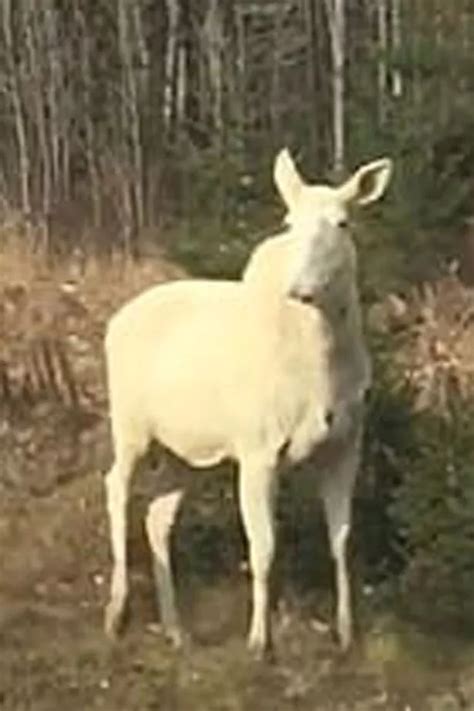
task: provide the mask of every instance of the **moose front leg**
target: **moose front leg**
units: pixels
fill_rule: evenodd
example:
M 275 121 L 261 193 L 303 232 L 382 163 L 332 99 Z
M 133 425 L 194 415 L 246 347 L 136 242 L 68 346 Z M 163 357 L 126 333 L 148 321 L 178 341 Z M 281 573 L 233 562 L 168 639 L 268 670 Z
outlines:
M 258 456 L 242 459 L 240 466 L 240 509 L 249 546 L 249 555 L 252 578 L 252 612 L 248 643 L 249 648 L 257 658 L 262 658 L 271 646 L 271 630 L 269 604 L 269 581 L 275 549 L 275 532 L 274 509 L 276 482 L 275 459 Z

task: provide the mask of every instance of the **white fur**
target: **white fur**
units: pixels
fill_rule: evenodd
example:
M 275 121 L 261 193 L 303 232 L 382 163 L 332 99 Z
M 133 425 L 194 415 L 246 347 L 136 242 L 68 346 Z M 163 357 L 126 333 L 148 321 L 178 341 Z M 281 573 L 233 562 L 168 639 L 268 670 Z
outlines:
M 292 464 L 313 455 L 327 516 L 338 589 L 338 630 L 344 648 L 351 640 L 350 592 L 344 552 L 350 528 L 350 503 L 359 454 L 364 394 L 370 380 L 369 362 L 363 343 L 357 290 L 355 252 L 346 228 L 340 225 L 350 203 L 360 198 L 357 174 L 340 188 L 304 185 L 287 151 L 283 151 L 276 159 L 275 180 L 289 211 L 290 233 L 265 241 L 254 253 L 242 282 L 191 280 L 156 286 L 126 304 L 110 321 L 106 339 L 106 353 L 115 461 L 106 481 L 114 563 L 110 600 L 106 613 L 106 630 L 115 634 L 127 599 L 126 510 L 130 479 L 136 462 L 154 439 L 191 467 L 210 467 L 229 457 L 238 461 L 240 507 L 248 540 L 253 589 L 253 608 L 248 645 L 260 654 L 270 642 L 268 582 L 274 550 L 274 503 L 279 466 L 284 458 Z M 169 535 L 185 486 L 182 478 L 151 504 L 147 520 L 147 530 L 152 550 L 163 625 L 168 636 L 178 645 L 180 634 L 169 556 Z M 380 176 L 390 162 L 382 161 L 373 171 L 374 190 L 379 190 Z M 371 196 L 365 188 L 364 200 Z

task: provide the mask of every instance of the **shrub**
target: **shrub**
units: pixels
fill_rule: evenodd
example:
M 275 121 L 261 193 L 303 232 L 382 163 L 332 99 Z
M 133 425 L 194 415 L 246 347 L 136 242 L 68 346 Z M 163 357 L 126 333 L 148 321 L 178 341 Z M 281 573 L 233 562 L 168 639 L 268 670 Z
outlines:
M 454 629 L 474 629 L 474 459 L 474 415 L 472 378 L 468 378 L 473 328 L 467 316 L 472 294 L 450 278 L 440 282 L 428 291 L 412 295 L 407 306 L 411 321 L 401 331 L 377 336 L 372 345 L 375 362 L 375 382 L 369 410 L 366 444 L 366 462 L 359 492 L 359 536 L 370 576 L 376 579 L 385 578 L 395 582 L 403 612 L 425 625 Z
M 410 457 L 405 458 L 403 478 L 394 491 L 390 513 L 403 543 L 405 566 L 401 576 L 401 601 L 405 612 L 425 623 L 451 628 L 465 628 L 474 624 L 474 599 L 472 592 L 474 585 L 474 468 L 473 464 L 474 412 L 472 405 L 454 397 L 450 405 L 450 416 L 446 418 L 424 413 L 413 416 L 411 428 L 414 437 Z

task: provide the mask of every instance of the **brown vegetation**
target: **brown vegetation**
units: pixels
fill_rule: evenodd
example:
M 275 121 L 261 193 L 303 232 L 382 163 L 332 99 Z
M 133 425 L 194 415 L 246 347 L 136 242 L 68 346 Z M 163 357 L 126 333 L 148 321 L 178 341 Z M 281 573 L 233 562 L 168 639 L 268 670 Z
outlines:
M 11 241 L 0 253 L 0 446 L 7 454 L 0 488 L 12 479 L 36 490 L 48 489 L 55 480 L 69 476 L 70 468 L 97 467 L 91 454 L 92 442 L 101 448 L 105 433 L 102 425 L 100 438 L 94 435 L 94 430 L 105 421 L 105 384 L 102 350 L 105 323 L 115 309 L 134 294 L 155 282 L 182 277 L 184 272 L 161 257 L 137 264 L 124 258 L 73 260 L 51 264 Z M 55 462 L 51 461 L 52 452 L 56 453 Z
M 413 287 L 405 298 L 390 293 L 382 302 L 372 306 L 369 312 L 369 326 L 376 332 L 395 335 L 400 345 L 393 354 L 400 385 L 408 385 L 413 393 L 415 410 L 420 411 L 428 410 L 441 415 L 447 415 L 450 396 L 457 395 L 466 400 L 474 395 L 474 364 L 472 356 L 474 349 L 474 290 L 463 285 L 457 276 L 451 274 L 432 282 Z

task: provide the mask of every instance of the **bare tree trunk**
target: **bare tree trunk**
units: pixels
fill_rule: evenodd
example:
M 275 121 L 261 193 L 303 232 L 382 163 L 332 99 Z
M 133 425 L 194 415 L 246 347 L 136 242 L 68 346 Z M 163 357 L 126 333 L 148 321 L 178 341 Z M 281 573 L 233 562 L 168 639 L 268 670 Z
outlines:
M 245 131 L 246 99 L 246 57 L 245 34 L 245 24 L 244 15 L 241 7 L 238 4 L 234 11 L 236 27 L 237 56 L 236 60 L 237 70 L 237 84 L 239 97 L 238 100 L 238 119 L 240 130 L 240 134 L 243 138 Z
M 335 139 L 334 152 L 334 170 L 337 175 L 341 175 L 344 170 L 345 156 L 344 103 L 345 81 L 344 65 L 345 61 L 345 0 L 334 0 L 334 35 L 333 42 L 334 64 L 334 135 Z
M 315 58 L 317 70 L 315 96 L 317 107 L 316 119 L 318 128 L 318 166 L 327 166 L 332 161 L 332 121 L 331 117 L 332 111 L 332 87 L 328 79 L 330 75 L 330 68 L 327 63 L 327 53 L 329 57 L 329 61 L 333 62 L 327 49 L 331 42 L 330 32 L 326 33 L 327 17 L 327 10 L 320 0 L 314 0 L 313 10 L 314 14 L 314 41 L 316 49 Z
M 32 102 L 35 108 L 35 120 L 40 158 L 41 172 L 40 191 L 42 207 L 41 211 L 45 238 L 49 243 L 49 225 L 51 213 L 51 160 L 48 137 L 46 109 L 43 90 L 45 82 L 42 68 L 44 60 L 44 28 L 39 25 L 40 16 L 35 11 L 34 4 L 29 0 L 27 6 L 27 16 L 25 20 L 25 36 L 30 64 L 29 71 L 31 77 L 30 88 L 32 96 Z
M 11 11 L 11 0 L 3 0 L 2 26 L 6 52 L 5 56 L 8 70 L 10 89 L 10 94 L 15 117 L 15 128 L 17 141 L 20 183 L 20 190 L 22 211 L 27 220 L 31 219 L 30 170 L 30 162 L 27 139 L 26 120 L 21 89 L 21 80 L 19 74 L 20 70 L 17 66 L 15 59 L 15 43 L 13 37 Z
M 387 5 L 386 0 L 378 0 L 377 5 L 378 53 L 379 51 L 378 67 L 378 109 L 379 125 L 383 126 L 386 119 L 387 68 L 387 57 L 388 41 L 387 18 Z
M 80 61 L 82 77 L 82 108 L 87 168 L 90 182 L 90 193 L 92 205 L 92 217 L 94 229 L 99 229 L 102 224 L 102 209 L 100 173 L 97 156 L 94 127 L 91 114 L 92 108 L 92 98 L 91 94 L 93 85 L 91 66 L 91 56 L 90 43 L 87 23 L 80 0 L 75 1 L 75 14 L 80 33 Z
M 392 21 L 392 43 L 393 49 L 396 55 L 396 65 L 399 63 L 399 54 L 401 47 L 401 0 L 392 0 L 392 11 L 391 15 Z M 396 66 L 395 67 L 392 72 L 392 95 L 396 98 L 400 98 L 403 93 L 403 83 L 401 70 Z
M 171 132 L 174 113 L 175 91 L 177 71 L 178 53 L 178 41 L 179 19 L 180 13 L 179 0 L 166 0 L 168 19 L 167 43 L 165 57 L 165 80 L 164 93 L 163 116 L 164 126 L 168 136 Z
M 148 88 L 152 85 L 150 78 L 150 74 L 151 62 L 150 53 L 145 40 L 143 22 L 140 3 L 136 2 L 132 4 L 133 29 L 136 40 L 137 54 L 139 61 L 139 77 L 135 72 L 135 79 L 137 87 L 137 113 L 143 104 L 147 103 L 149 99 L 147 95 Z M 137 196 L 137 200 L 140 204 L 138 219 L 140 227 L 150 223 L 152 219 L 152 209 L 148 198 L 149 192 L 147 188 L 149 177 L 149 173 L 148 169 L 150 162 L 146 160 L 146 153 L 143 152 L 144 139 L 142 127 L 141 128 L 142 121 L 140 115 L 138 115 L 137 125 L 138 129 L 138 139 L 139 153 L 135 157 L 136 168 L 139 172 L 140 178 L 140 191 Z
M 324 0 L 327 12 L 330 31 L 333 66 L 333 138 L 334 142 L 333 153 L 333 170 L 336 177 L 344 173 L 345 153 L 345 125 L 344 106 L 345 82 L 345 0 Z
M 305 0 L 304 6 L 307 31 L 307 72 L 308 92 L 311 101 L 310 130 L 310 149 L 311 155 L 316 157 L 319 152 L 319 133 L 318 129 L 320 108 L 318 105 L 317 94 L 317 69 L 318 64 L 317 49 L 317 42 L 316 15 L 315 0 Z
M 135 256 L 136 246 L 136 227 L 134 219 L 133 208 L 132 195 L 130 187 L 129 175 L 124 175 L 122 170 L 121 180 L 122 196 L 121 210 L 122 212 L 122 225 L 123 239 L 126 253 L 130 257 Z
M 175 116 L 176 124 L 176 128 L 182 127 L 185 119 L 186 96 L 187 90 L 187 71 L 186 48 L 181 42 L 178 47 L 177 60 L 176 87 L 175 108 L 176 112 Z
M 57 12 L 52 1 L 48 0 L 43 2 L 45 14 L 45 27 L 47 42 L 47 53 L 49 60 L 50 77 L 48 82 L 47 93 L 47 102 L 49 114 L 50 141 L 51 151 L 51 177 L 54 190 L 58 190 L 61 183 L 61 167 L 60 152 L 61 138 L 58 97 L 64 89 L 62 75 L 61 65 L 59 59 L 59 42 L 57 24 Z
M 130 133 L 129 108 L 129 98 L 126 75 L 127 69 L 127 59 L 126 55 L 128 51 L 127 17 L 125 4 L 126 0 L 117 0 L 119 40 L 119 47 L 123 65 L 121 81 L 120 102 L 120 114 L 121 118 L 119 135 L 120 147 L 120 164 L 117 174 L 120 180 L 121 202 L 121 211 L 122 215 L 121 224 L 124 245 L 129 257 L 133 252 L 134 238 L 136 234 L 135 223 L 133 217 L 133 207 L 131 179 L 131 162 L 129 144 Z
M 137 45 L 138 55 L 140 62 L 140 68 L 144 73 L 144 81 L 142 82 L 145 86 L 147 85 L 148 71 L 150 64 L 150 55 L 144 36 L 143 29 L 143 25 L 141 13 L 141 6 L 140 2 L 134 2 L 132 5 L 132 13 L 133 27 Z
M 411 51 L 412 73 L 410 84 L 408 84 L 409 90 L 411 87 L 411 101 L 417 115 L 419 115 L 420 108 L 423 102 L 422 89 L 423 82 L 421 77 L 417 38 L 420 31 L 420 14 L 417 0 L 413 0 L 409 8 L 410 15 L 409 17 L 410 25 L 414 30 L 411 34 L 410 38 L 411 42 Z M 392 95 L 393 93 L 393 77 L 392 79 Z
M 133 60 L 132 35 L 133 24 L 128 21 L 128 28 L 127 75 L 127 80 L 130 99 L 131 125 L 133 160 L 133 183 L 134 201 L 137 232 L 140 233 L 144 226 L 145 207 L 144 202 L 144 168 L 141 129 L 140 94 L 137 73 L 135 69 Z M 141 25 L 137 21 L 139 10 L 139 4 L 137 0 L 133 0 L 132 5 L 135 30 Z M 137 40 L 137 31 L 133 32 L 133 34 L 139 49 L 144 47 Z
M 63 135 L 63 145 L 61 159 L 61 172 L 62 178 L 61 185 L 62 195 L 65 200 L 69 201 L 71 197 L 71 151 L 68 132 L 64 124 L 62 129 Z
M 285 9 L 280 5 L 275 12 L 273 27 L 273 55 L 271 85 L 270 107 L 271 123 L 271 130 L 273 139 L 272 143 L 275 144 L 275 140 L 280 134 L 281 89 L 281 77 L 280 66 L 281 62 L 280 55 L 282 40 L 282 13 Z
M 130 5 L 129 0 L 118 0 L 118 20 L 120 52 L 123 64 L 122 81 L 122 107 L 122 136 L 123 152 L 126 165 L 126 179 L 130 194 L 131 212 L 134 217 L 132 230 L 135 240 L 144 223 L 143 168 L 143 159 L 141 141 L 141 128 L 138 91 L 133 61 L 133 53 L 130 17 Z M 131 144 L 129 150 L 128 145 L 129 139 Z M 129 241 L 133 239 L 130 234 Z
M 203 37 L 205 41 L 209 76 L 209 81 L 211 89 L 211 102 L 214 127 L 217 132 L 217 141 L 222 144 L 223 123 L 222 104 L 222 79 L 223 69 L 222 54 L 224 46 L 222 17 L 219 0 L 209 0 L 209 2 L 203 29 Z

